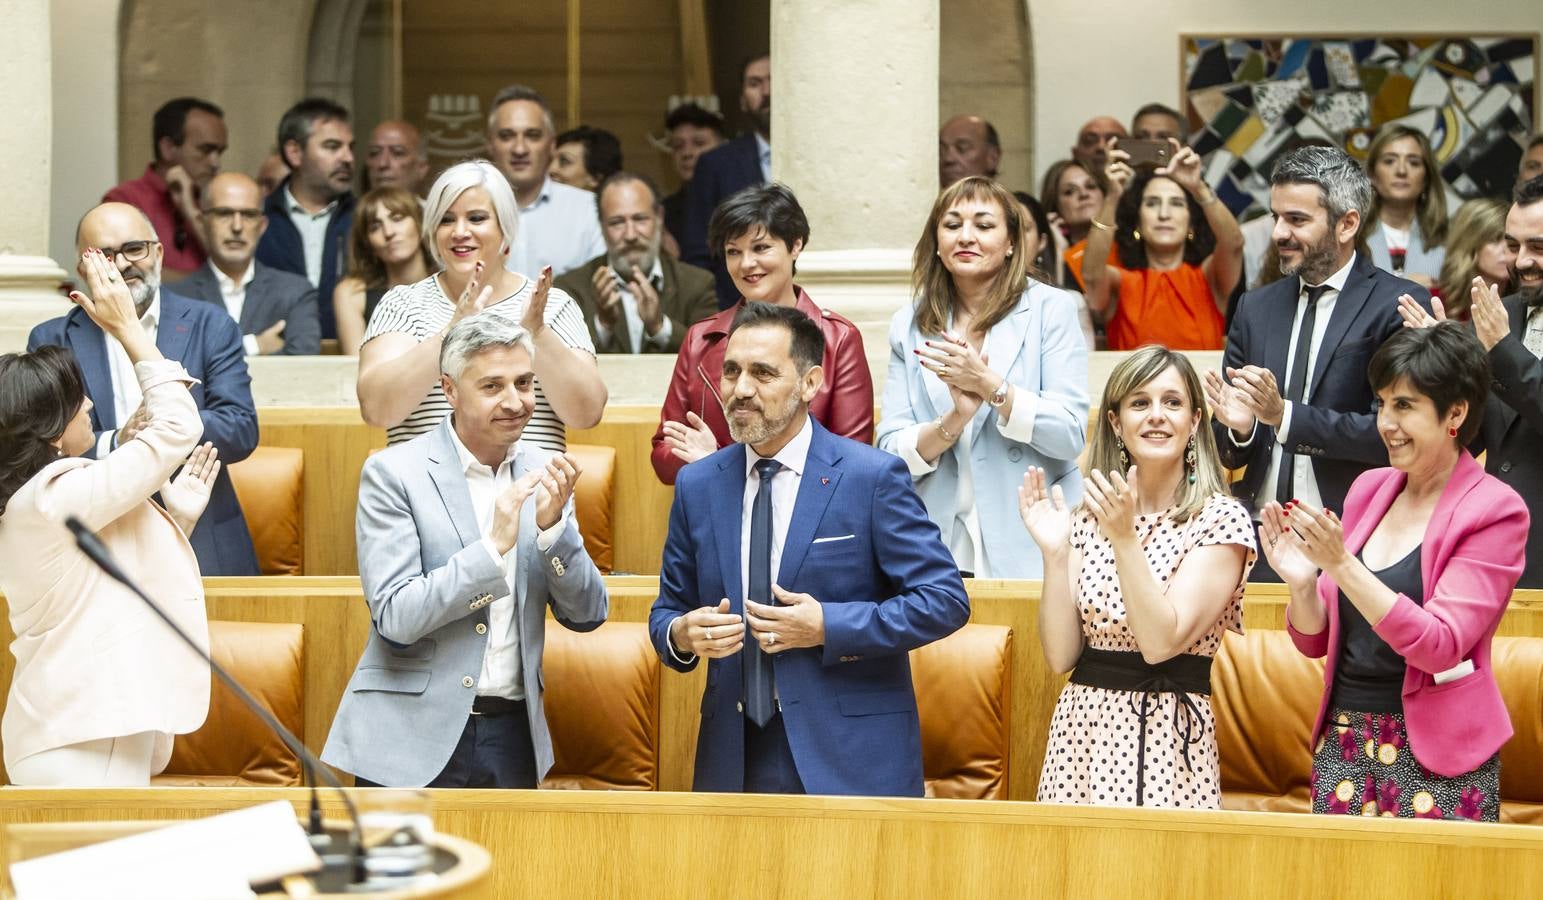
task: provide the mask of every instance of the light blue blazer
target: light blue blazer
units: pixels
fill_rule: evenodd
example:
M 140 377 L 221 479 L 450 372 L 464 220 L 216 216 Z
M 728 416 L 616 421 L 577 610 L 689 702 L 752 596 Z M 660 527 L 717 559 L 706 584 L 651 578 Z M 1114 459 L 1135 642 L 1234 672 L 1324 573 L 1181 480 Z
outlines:
M 1410 223 L 1409 239 L 1403 270 L 1404 274 L 1420 274 L 1439 281 L 1445 256 L 1445 248 L 1441 244 L 1428 249 L 1424 244 L 1417 219 Z M 1373 221 L 1367 232 L 1366 243 L 1369 254 L 1374 264 L 1385 271 L 1395 273 L 1381 224 Z
M 951 545 L 958 508 L 960 465 L 970 464 L 983 548 L 991 577 L 1040 579 L 1043 559 L 1019 517 L 1017 491 L 1029 466 L 1044 467 L 1049 483 L 1061 485 L 1069 505 L 1081 501 L 1082 485 L 1077 460 L 1085 445 L 1088 410 L 1088 355 L 1074 295 L 1032 280 L 1011 312 L 987 333 L 984 345 L 990 369 L 1003 374 L 1016 389 L 1014 415 L 1022 415 L 1034 399 L 1032 439 L 1024 444 L 1001 433 L 996 410 L 984 403 L 969 424 L 971 458 L 962 461 L 957 444 L 943 454 L 933 472 L 913 476 L 916 490 L 946 543 Z M 929 423 L 954 407 L 943 382 L 920 365 L 913 351 L 931 337 L 916 331 L 913 306 L 896 312 L 889 333 L 891 354 L 877 435 L 877 446 L 898 456 L 907 430 Z

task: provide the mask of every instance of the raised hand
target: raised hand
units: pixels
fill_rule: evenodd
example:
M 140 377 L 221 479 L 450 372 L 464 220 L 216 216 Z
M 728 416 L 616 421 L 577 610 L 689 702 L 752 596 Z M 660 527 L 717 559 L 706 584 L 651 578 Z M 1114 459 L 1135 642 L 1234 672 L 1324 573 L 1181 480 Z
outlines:
M 619 289 L 614 272 L 608 266 L 602 265 L 597 267 L 592 276 L 592 284 L 597 294 L 596 316 L 598 323 L 608 330 L 614 330 L 622 314 L 622 306 Z
M 1204 390 L 1214 418 L 1237 434 L 1246 436 L 1251 433 L 1255 425 L 1255 416 L 1241 391 L 1223 379 L 1220 373 L 1214 370 L 1207 370 L 1204 379 Z
M 1342 525 L 1332 510 L 1317 508 L 1305 503 L 1293 500 L 1282 511 L 1284 522 L 1299 539 L 1299 545 L 1302 553 L 1310 563 L 1318 569 L 1330 569 L 1344 562 L 1349 556 L 1344 544 Z
M 1024 480 L 1018 491 L 1020 515 L 1025 526 L 1043 555 L 1047 556 L 1058 549 L 1069 546 L 1072 527 L 1072 517 L 1061 487 L 1056 484 L 1047 490 L 1047 480 L 1044 468 L 1030 466 L 1025 473 Z
M 1129 163 L 1130 156 L 1126 151 L 1120 150 L 1115 146 L 1117 139 L 1111 138 L 1108 144 L 1105 173 L 1107 185 L 1105 198 L 1117 198 L 1123 194 L 1125 188 L 1134 176 L 1134 170 Z
M 1277 429 L 1284 418 L 1285 403 L 1273 373 L 1265 367 L 1249 365 L 1241 368 L 1228 368 L 1226 374 L 1233 387 L 1237 389 L 1244 403 L 1255 418 Z
M 1486 351 L 1490 350 L 1510 333 L 1509 319 L 1500 295 L 1498 286 L 1486 283 L 1482 276 L 1475 276 L 1470 291 L 1472 301 L 1471 310 L 1471 317 L 1475 327 L 1475 332 Z
M 494 288 L 491 284 L 484 285 L 484 262 L 478 261 L 474 266 L 473 272 L 465 287 L 456 301 L 456 305 L 447 329 L 463 319 L 477 314 L 492 305 Z
M 1428 313 L 1412 296 L 1406 293 L 1401 295 L 1398 299 L 1399 313 L 1403 320 L 1405 327 L 1429 327 L 1446 319 L 1443 302 L 1437 297 L 1431 297 L 1432 312 Z
M 140 405 L 133 411 L 125 422 L 119 427 L 116 437 L 116 445 L 121 446 L 128 441 L 132 440 L 150 421 L 150 415 L 142 400 Z
M 99 250 L 91 247 L 82 254 L 78 270 L 85 280 L 87 292 L 71 291 L 68 297 L 75 303 L 106 333 L 120 339 L 126 334 L 143 331 L 133 297 L 116 265 Z
M 552 280 L 552 269 L 550 265 L 542 268 L 532 296 L 526 308 L 520 324 L 528 331 L 534 340 L 545 327 L 545 317 Z
M 657 334 L 663 325 L 663 318 L 659 295 L 649 278 L 639 270 L 634 270 L 630 286 L 631 292 L 637 303 L 637 310 L 646 334 L 650 336 Z
M 694 462 L 715 452 L 719 449 L 716 436 L 696 413 L 687 411 L 685 423 L 666 421 L 663 426 L 663 435 L 666 443 L 670 448 L 672 455 L 686 463 Z
M 553 527 L 560 520 L 566 503 L 572 495 L 582 470 L 575 459 L 570 455 L 565 453 L 552 458 L 540 475 L 541 490 L 537 500 L 536 517 L 537 526 L 544 530 Z
M 206 442 L 195 449 L 176 477 L 167 481 L 160 489 L 160 496 L 167 511 L 185 532 L 189 533 L 207 506 L 214 482 L 221 468 L 217 450 L 211 442 Z
M 1107 474 L 1093 469 L 1084 485 L 1085 501 L 1101 533 L 1111 541 L 1133 537 L 1135 533 L 1135 519 L 1139 505 L 1139 492 L 1137 482 L 1137 467 L 1132 465 L 1125 476 L 1112 471 Z
M 521 511 L 525 503 L 538 488 L 546 470 L 529 471 L 516 480 L 495 499 L 490 536 L 500 556 L 506 555 L 517 544 L 519 532 Z
M 939 340 L 926 340 L 922 346 L 913 350 L 923 367 L 937 375 L 950 389 L 984 398 L 996 390 L 1002 379 L 989 368 L 986 358 L 962 337 L 951 332 L 945 332 Z
M 1155 174 L 1168 177 L 1198 199 L 1209 190 L 1203 178 L 1201 159 L 1193 149 L 1183 145 L 1175 138 L 1169 137 L 1168 142 L 1174 152 L 1166 166 L 1157 169 Z
M 1285 524 L 1286 514 L 1280 503 L 1271 500 L 1261 511 L 1260 534 L 1263 552 L 1272 569 L 1289 585 L 1306 587 L 1316 580 L 1320 569 L 1306 556 L 1300 537 Z

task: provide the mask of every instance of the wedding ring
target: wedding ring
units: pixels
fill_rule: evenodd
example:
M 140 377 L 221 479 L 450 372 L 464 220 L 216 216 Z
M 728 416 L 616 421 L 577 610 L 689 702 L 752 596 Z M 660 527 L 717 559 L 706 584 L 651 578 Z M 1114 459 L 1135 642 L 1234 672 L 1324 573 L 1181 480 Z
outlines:
M 777 637 L 775 633 L 768 633 L 767 640 L 768 645 L 775 644 L 777 640 Z
M 714 639 L 711 627 L 705 627 L 704 632 L 708 640 L 710 641 Z

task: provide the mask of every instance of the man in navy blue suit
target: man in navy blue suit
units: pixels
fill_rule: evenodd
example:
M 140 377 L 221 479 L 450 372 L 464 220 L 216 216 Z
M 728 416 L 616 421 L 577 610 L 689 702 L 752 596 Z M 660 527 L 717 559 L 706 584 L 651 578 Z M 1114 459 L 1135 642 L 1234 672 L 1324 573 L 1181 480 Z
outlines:
M 922 796 L 923 779 L 920 731 L 907 653 L 962 628 L 969 616 L 969 602 L 956 566 L 918 498 L 903 461 L 869 446 L 829 433 L 808 415 L 808 406 L 822 383 L 823 334 L 817 325 L 796 309 L 752 302 L 737 313 L 727 344 L 719 386 L 736 443 L 680 470 L 661 569 L 660 592 L 650 616 L 650 635 L 665 664 L 685 673 L 705 657 L 709 663 L 697 749 L 694 788 L 700 791 Z
M 148 218 L 129 204 L 109 202 L 94 208 L 83 217 L 77 229 L 77 253 L 93 247 L 102 251 L 117 267 L 134 298 L 142 322 L 165 358 L 179 361 L 198 382 L 190 387 L 204 426 L 203 440 L 214 443 L 220 461 L 228 465 L 246 459 L 258 443 L 258 427 L 239 326 L 222 307 L 178 296 L 159 287 L 163 249 Z M 61 317 L 39 324 L 29 334 L 28 352 L 46 344 L 69 348 L 79 364 L 93 406 L 89 416 L 98 440 L 91 455 L 98 458 L 136 435 L 146 420 L 138 385 L 126 352 L 77 307 Z M 203 575 L 258 575 L 259 571 L 251 538 L 226 468 L 222 468 L 214 484 L 207 509 L 189 538 Z
M 1414 283 L 1379 269 L 1355 248 L 1371 200 L 1372 186 L 1362 167 L 1337 147 L 1305 146 L 1282 155 L 1272 172 L 1271 209 L 1275 219 L 1273 234 L 1284 278 L 1241 296 L 1229 329 L 1221 372 L 1207 372 L 1206 389 L 1212 408 L 1215 438 L 1224 466 L 1247 469 L 1232 490 L 1255 515 L 1272 499 L 1284 505 L 1292 499 L 1340 511 L 1353 480 L 1368 469 L 1388 464 L 1387 448 L 1378 433 L 1367 371 L 1371 355 L 1402 325 L 1397 298 L 1406 293 L 1428 309 L 1429 293 Z M 1280 582 L 1262 557 L 1249 578 L 1256 582 Z
M 714 272 L 720 310 L 730 308 L 740 296 L 728 273 L 721 253 L 713 253 L 707 245 L 708 225 L 714 211 L 723 200 L 739 191 L 771 180 L 770 126 L 771 122 L 771 75 L 769 54 L 760 54 L 747 60 L 742 67 L 741 108 L 753 126 L 751 130 L 701 156 L 687 189 L 685 221 L 681 243 L 683 261 Z

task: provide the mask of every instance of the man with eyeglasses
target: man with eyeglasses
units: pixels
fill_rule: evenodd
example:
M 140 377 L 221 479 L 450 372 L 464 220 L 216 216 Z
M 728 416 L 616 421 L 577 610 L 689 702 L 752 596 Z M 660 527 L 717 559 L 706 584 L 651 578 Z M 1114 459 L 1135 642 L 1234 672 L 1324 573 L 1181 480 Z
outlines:
M 197 226 L 200 197 L 219 170 L 221 159 L 227 147 L 227 132 L 221 108 L 195 97 L 180 97 L 167 102 L 153 115 L 153 160 L 140 178 L 127 181 L 108 190 L 102 200 L 124 202 L 139 208 L 150 219 L 157 234 L 163 236 L 164 266 L 174 281 L 202 267 L 206 254 Z
M 607 251 L 557 279 L 555 284 L 578 301 L 598 353 L 676 353 L 689 326 L 718 312 L 712 273 L 661 253 L 664 211 L 656 185 L 645 176 L 624 171 L 611 174 L 597 186 L 599 217 Z
M 204 576 L 260 575 L 251 538 L 226 467 L 247 458 L 258 443 L 258 426 L 239 326 L 223 309 L 172 293 L 160 286 L 164 247 L 146 214 L 131 205 L 109 201 L 85 214 L 77 228 L 77 256 L 94 247 L 110 260 L 132 296 L 145 331 L 167 359 L 179 361 L 196 381 L 190 388 L 203 424 L 202 440 L 213 442 L 223 467 L 216 478 L 206 510 L 189 538 Z M 125 349 L 75 306 L 68 314 L 35 326 L 28 338 L 29 353 L 47 344 L 69 348 L 79 364 L 87 396 L 93 401 L 89 416 L 97 441 L 87 455 L 98 458 L 136 436 L 148 420 L 139 384 Z
M 316 355 L 320 349 L 320 328 L 317 310 L 317 291 L 304 277 L 255 262 L 256 247 L 268 224 L 261 207 L 261 188 L 246 174 L 230 172 L 213 178 L 203 197 L 202 230 L 210 258 L 206 264 L 177 286 L 187 296 L 221 306 L 239 323 L 246 355 Z

